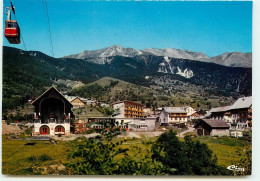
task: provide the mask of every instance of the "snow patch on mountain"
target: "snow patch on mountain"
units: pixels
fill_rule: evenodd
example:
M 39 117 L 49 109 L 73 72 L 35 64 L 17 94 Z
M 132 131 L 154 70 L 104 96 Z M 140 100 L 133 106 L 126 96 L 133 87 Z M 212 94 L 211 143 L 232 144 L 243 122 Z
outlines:
M 192 70 L 186 68 L 183 72 L 178 66 L 177 68 L 178 72 L 176 74 L 180 75 L 186 78 L 190 78 L 194 76 L 194 74 Z
M 163 62 L 159 64 L 159 67 L 158 72 L 167 73 L 168 73 L 167 68 L 165 62 Z
M 105 57 L 102 57 L 98 58 L 93 58 L 86 60 L 89 62 L 90 62 L 98 64 L 106 64 L 106 63 L 110 64 L 113 59 L 112 57 L 107 57 L 109 58 Z
M 169 67 L 171 73 L 173 74 L 173 68 L 170 64 L 170 61 L 168 57 L 164 57 L 164 60 L 168 63 Z
M 158 72 L 164 73 L 177 74 L 186 78 L 190 78 L 194 76 L 194 72 L 191 70 L 187 68 L 183 70 L 179 67 L 171 66 L 171 59 L 170 61 L 169 57 L 164 57 L 163 62 L 160 63 L 159 66 Z M 171 71 L 168 71 L 169 70 Z
M 36 57 L 37 54 L 35 53 L 31 53 L 28 55 Z

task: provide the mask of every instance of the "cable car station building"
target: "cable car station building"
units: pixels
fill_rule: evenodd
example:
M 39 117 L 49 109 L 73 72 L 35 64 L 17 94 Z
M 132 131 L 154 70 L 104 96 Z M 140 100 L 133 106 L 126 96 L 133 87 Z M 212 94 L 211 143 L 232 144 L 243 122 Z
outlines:
M 50 135 L 50 136 L 63 134 L 70 134 L 71 123 L 71 119 L 73 116 L 71 109 L 73 107 L 71 103 L 55 88 L 51 87 L 35 100 L 32 103 L 35 109 L 34 118 L 34 128 L 33 135 Z

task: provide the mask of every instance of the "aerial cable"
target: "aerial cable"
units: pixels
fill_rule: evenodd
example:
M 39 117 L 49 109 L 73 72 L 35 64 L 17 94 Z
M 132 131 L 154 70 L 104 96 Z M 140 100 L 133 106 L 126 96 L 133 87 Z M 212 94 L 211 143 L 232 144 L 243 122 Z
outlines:
M 20 30 L 20 32 L 21 37 L 25 50 L 26 52 L 27 50 L 22 34 Z M 15 19 L 18 23 L 18 21 L 15 14 L 14 15 Z
M 10 1 L 11 7 L 15 18 L 16 22 L 18 22 L 17 18 L 15 14 L 15 8 L 14 8 L 12 3 L 11 0 Z M 21 37 L 25 50 L 26 52 L 27 50 L 22 34 L 20 30 L 20 32 Z
M 45 0 L 44 0 L 46 9 L 48 23 L 49 31 L 50 38 L 52 51 L 53 59 L 54 57 L 53 44 L 52 40 L 51 31 L 49 19 L 48 9 L 47 5 L 47 1 Z

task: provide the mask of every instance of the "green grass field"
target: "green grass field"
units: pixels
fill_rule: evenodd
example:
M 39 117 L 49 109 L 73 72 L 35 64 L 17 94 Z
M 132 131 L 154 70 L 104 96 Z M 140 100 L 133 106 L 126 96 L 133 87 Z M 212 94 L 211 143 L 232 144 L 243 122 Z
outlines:
M 245 156 L 244 150 L 246 149 L 244 148 L 250 147 L 251 149 L 251 143 L 242 139 L 225 137 L 218 137 L 220 138 L 212 137 L 214 138 L 208 137 L 202 137 L 200 138 L 195 138 L 195 140 L 199 139 L 201 143 L 206 143 L 211 150 L 213 151 L 213 154 L 216 154 L 218 158 L 218 164 L 225 167 L 230 166 L 230 165 L 239 163 L 241 158 Z
M 34 141 L 12 140 L 7 140 L 5 135 L 3 136 L 2 143 L 2 173 L 10 175 L 22 175 L 33 174 L 32 170 L 32 166 L 51 165 L 51 164 L 64 163 L 67 161 L 67 154 L 69 151 L 68 142 L 59 142 L 58 144 L 54 144 L 48 141 Z M 50 159 L 46 161 L 41 161 L 39 158 L 44 155 L 50 156 Z M 25 145 L 28 143 L 37 143 L 34 145 Z M 29 159 L 34 157 L 37 159 Z
M 2 140 L 2 173 L 6 175 L 22 175 L 35 174 L 32 169 L 33 166 L 41 166 L 58 164 L 62 164 L 66 165 L 68 161 L 67 157 L 70 150 L 75 145 L 77 141 L 58 141 L 57 145 L 47 141 L 37 141 L 17 140 L 13 140 L 5 139 L 8 137 L 3 135 Z M 218 158 L 218 164 L 226 167 L 234 163 L 238 163 L 243 156 L 243 152 L 244 148 L 252 146 L 247 141 L 234 138 L 219 138 L 201 137 L 199 138 L 192 138 L 195 140 L 199 140 L 203 143 L 206 143 L 213 152 L 213 154 L 216 154 Z M 150 150 L 153 142 L 155 142 L 157 138 L 156 137 L 150 138 L 143 138 L 136 139 L 126 139 L 123 144 L 117 147 L 123 149 L 128 149 L 127 153 L 131 157 L 140 158 L 140 159 L 144 158 L 147 154 L 151 154 Z M 123 140 L 125 138 L 115 138 L 111 141 L 115 142 Z M 114 159 L 119 159 L 123 157 L 123 155 L 119 155 Z M 33 145 L 25 145 L 28 143 L 36 143 Z M 242 152 L 242 156 L 238 154 Z M 240 152 L 235 152 L 240 149 Z

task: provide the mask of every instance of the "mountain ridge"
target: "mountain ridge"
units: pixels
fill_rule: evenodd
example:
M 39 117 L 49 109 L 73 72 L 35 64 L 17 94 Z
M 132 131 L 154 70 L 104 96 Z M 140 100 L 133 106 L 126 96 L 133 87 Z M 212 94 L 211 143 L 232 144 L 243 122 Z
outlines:
M 139 50 L 132 48 L 125 48 L 119 45 L 114 45 L 109 47 L 96 50 L 86 50 L 78 54 L 68 55 L 61 58 L 69 58 L 80 59 L 84 60 L 89 59 L 87 60 L 94 63 L 101 64 L 110 63 L 111 59 L 109 57 L 117 56 L 132 57 L 146 55 L 150 55 L 168 57 L 181 59 L 185 59 L 204 62 L 215 63 L 221 65 L 232 67 L 252 67 L 252 53 L 230 52 L 224 53 L 217 56 L 209 57 L 205 54 L 201 52 L 195 52 L 188 50 L 183 50 L 172 48 L 156 49 L 158 48 L 150 48 Z

